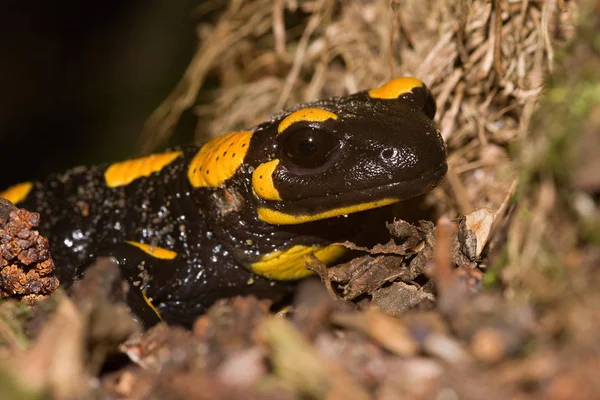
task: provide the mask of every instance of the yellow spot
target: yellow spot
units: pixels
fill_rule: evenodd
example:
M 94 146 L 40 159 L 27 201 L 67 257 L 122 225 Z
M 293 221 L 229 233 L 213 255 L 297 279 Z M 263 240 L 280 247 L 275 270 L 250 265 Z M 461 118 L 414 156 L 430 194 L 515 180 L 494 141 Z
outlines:
M 279 163 L 279 159 L 276 159 L 260 165 L 254 170 L 252 177 L 252 184 L 255 194 L 259 197 L 266 200 L 282 200 L 278 191 L 274 186 L 273 177 L 273 172 Z
M 252 136 L 252 132 L 246 131 L 240 132 L 233 132 L 212 140 L 204 145 L 194 157 L 190 163 L 188 171 L 188 178 L 193 187 L 217 187 L 225 181 L 233 176 L 242 163 L 250 145 L 250 141 Z
M 153 311 L 162 322 L 162 317 L 149 298 L 148 298 L 146 293 L 144 292 L 146 291 L 142 291 L 143 298 L 146 303 Z
M 371 98 L 384 99 L 397 99 L 401 95 L 409 92 L 415 88 L 424 86 L 423 82 L 418 79 L 411 77 L 401 77 L 389 81 L 380 87 L 378 88 L 369 90 L 368 93 Z
M 267 208 L 261 207 L 258 208 L 258 217 L 265 222 L 276 225 L 282 225 L 299 224 L 328 218 L 341 215 L 349 214 L 375 208 L 377 208 L 394 203 L 399 201 L 399 199 L 387 198 L 381 200 L 353 205 L 352 206 L 342 207 L 310 215 L 298 215 L 288 214 Z
M 261 260 L 251 264 L 252 270 L 256 273 L 271 279 L 280 280 L 296 280 L 311 275 L 312 271 L 306 269 L 306 264 L 310 259 L 311 253 L 322 262 L 328 265 L 341 257 L 347 249 L 338 245 L 330 245 L 323 247 L 315 246 L 296 245 L 286 250 L 273 252 L 261 258 Z
M 17 184 L 11 187 L 0 193 L 0 197 L 4 198 L 10 201 L 14 204 L 16 204 L 25 199 L 33 187 L 33 184 L 30 182 L 25 182 L 23 183 Z
M 292 113 L 283 119 L 280 123 L 278 127 L 278 133 L 280 134 L 291 125 L 297 122 L 305 121 L 310 122 L 319 122 L 324 121 L 330 119 L 338 119 L 337 115 L 331 112 L 322 109 L 316 108 L 304 108 L 306 109 L 301 109 Z
M 151 155 L 144 157 L 125 161 L 113 164 L 107 168 L 104 175 L 106 183 L 108 187 L 116 187 L 126 185 L 135 180 L 142 177 L 147 177 L 154 173 L 159 171 L 169 164 L 182 154 L 180 151 Z
M 159 247 L 137 242 L 131 241 L 127 241 L 125 242 L 131 245 L 137 247 L 146 253 L 156 258 L 161 259 L 165 259 L 170 260 L 174 259 L 178 254 L 174 251 L 170 250 Z

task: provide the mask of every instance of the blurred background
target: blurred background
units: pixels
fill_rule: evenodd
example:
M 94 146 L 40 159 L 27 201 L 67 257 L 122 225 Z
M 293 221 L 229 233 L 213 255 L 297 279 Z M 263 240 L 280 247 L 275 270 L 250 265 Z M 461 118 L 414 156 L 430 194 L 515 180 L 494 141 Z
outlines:
M 146 118 L 171 91 L 180 78 L 196 49 L 196 21 L 192 15 L 200 0 L 143 0 L 88 2 L 70 0 L 58 2 L 32 1 L 0 1 L 0 145 L 3 163 L 0 188 L 22 181 L 41 178 L 51 172 L 57 172 L 79 164 L 89 164 L 126 158 L 135 153 L 135 144 Z M 177 141 L 184 143 L 192 140 L 196 120 L 190 113 L 182 118 L 175 131 Z

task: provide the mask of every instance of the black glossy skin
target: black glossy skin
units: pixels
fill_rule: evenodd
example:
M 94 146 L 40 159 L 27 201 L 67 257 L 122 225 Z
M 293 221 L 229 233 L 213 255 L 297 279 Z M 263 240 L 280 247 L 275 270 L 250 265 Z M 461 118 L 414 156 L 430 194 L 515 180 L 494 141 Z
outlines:
M 275 171 L 274 183 L 284 201 L 260 201 L 261 205 L 289 213 L 309 214 L 320 212 L 324 209 L 347 206 L 379 199 L 391 195 L 396 198 L 407 199 L 431 190 L 440 182 L 447 170 L 445 144 L 432 120 L 436 110 L 433 98 L 427 87 L 418 87 L 394 100 L 373 99 L 364 91 L 346 96 L 323 100 L 306 105 L 300 105 L 275 116 L 257 128 L 253 140 L 255 150 L 246 159 L 247 164 L 255 166 L 269 159 L 280 158 L 282 162 Z M 311 168 L 299 167 L 286 157 L 281 146 L 287 136 L 306 129 L 317 130 L 316 139 L 325 132 L 338 141 L 338 147 L 322 166 Z M 293 111 L 307 107 L 313 107 L 332 112 L 339 117 L 321 122 L 297 122 L 280 135 L 276 135 L 278 122 Z
M 144 289 L 165 321 L 188 325 L 218 298 L 248 294 L 277 299 L 291 291 L 293 283 L 268 280 L 250 272 L 246 267 L 263 255 L 299 244 L 326 244 L 341 240 L 358 240 L 360 235 L 370 235 L 362 221 L 373 222 L 374 216 L 382 213 L 360 213 L 296 225 L 271 225 L 256 218 L 256 206 L 268 203 L 253 196 L 250 177 L 252 169 L 278 155 L 276 126 L 290 111 L 279 114 L 256 128 L 243 164 L 232 178 L 219 188 L 193 188 L 187 180 L 188 164 L 200 147 L 193 146 L 183 149 L 183 155 L 158 172 L 120 187 L 108 188 L 104 180 L 104 172 L 108 165 L 77 168 L 35 184 L 28 197 L 17 205 L 41 213 L 41 233 L 48 237 L 61 283 L 68 285 L 99 255 L 113 255 L 119 262 L 124 276 L 133 284 L 129 301 L 133 309 L 148 326 L 159 320 L 142 298 L 139 289 Z M 419 88 L 406 100 L 371 100 L 365 92 L 296 107 L 318 107 L 330 110 L 340 116 L 339 121 L 326 121 L 322 124 L 345 142 L 336 162 L 314 174 L 302 173 L 311 180 L 296 186 L 283 178 L 274 180 L 285 201 L 271 206 L 291 212 L 320 212 L 327 208 L 385 197 L 391 191 L 405 198 L 420 194 L 438 185 L 446 170 L 444 145 L 431 120 L 436 107 L 427 90 Z M 176 251 L 179 255 L 173 260 L 157 259 L 123 241 L 142 242 Z M 419 161 L 405 168 L 397 168 L 404 150 L 409 147 Z M 396 161 L 382 155 L 382 151 L 389 148 L 398 149 Z M 388 184 L 405 182 L 399 187 Z
M 293 286 L 288 283 L 271 281 L 252 273 L 237 262 L 232 255 L 236 250 L 235 235 L 229 231 L 234 223 L 229 217 L 222 218 L 211 211 L 211 196 L 206 189 L 193 189 L 187 179 L 187 165 L 199 147 L 190 147 L 184 151 L 184 155 L 158 173 L 148 178 L 141 178 L 125 186 L 110 189 L 105 185 L 104 172 L 109 164 L 85 168 L 77 168 L 60 175 L 52 175 L 43 182 L 35 183 L 32 192 L 17 205 L 41 213 L 40 232 L 48 238 L 61 284 L 69 286 L 97 256 L 110 255 L 116 258 L 129 281 L 143 284 L 133 286 L 130 298 L 134 312 L 141 314 L 145 323 L 149 325 L 158 321 L 153 311 L 143 309 L 145 305 L 137 288 L 143 288 L 165 321 L 187 325 L 219 298 L 237 295 L 252 294 L 267 298 L 277 298 L 286 294 Z M 123 241 L 133 241 L 151 244 L 176 251 L 179 255 L 173 260 L 157 259 Z M 260 240 L 264 235 L 248 234 Z

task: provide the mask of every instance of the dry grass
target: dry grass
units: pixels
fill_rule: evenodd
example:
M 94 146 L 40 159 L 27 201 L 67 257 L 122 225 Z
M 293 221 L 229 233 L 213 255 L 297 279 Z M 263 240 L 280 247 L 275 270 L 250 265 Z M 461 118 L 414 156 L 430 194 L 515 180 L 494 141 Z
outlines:
M 448 215 L 465 214 L 480 206 L 497 210 L 515 185 L 515 173 L 509 161 L 508 146 L 527 130 L 542 88 L 544 74 L 552 69 L 555 50 L 572 37 L 577 8 L 573 2 L 513 0 L 477 1 L 414 0 L 394 1 L 343 1 L 324 0 L 310 1 L 258 0 L 221 2 L 226 9 L 214 23 L 199 26 L 200 47 L 177 87 L 149 119 L 141 143 L 142 152 L 150 151 L 167 138 L 183 111 L 193 107 L 199 118 L 197 138 L 202 141 L 227 131 L 252 127 L 283 107 L 333 95 L 340 95 L 376 86 L 396 75 L 414 75 L 425 81 L 437 97 L 438 111 L 436 118 L 450 151 L 450 166 L 445 193 L 434 194 Z M 215 90 L 202 89 L 207 80 L 219 87 Z M 209 11 L 207 6 L 198 9 L 199 16 Z

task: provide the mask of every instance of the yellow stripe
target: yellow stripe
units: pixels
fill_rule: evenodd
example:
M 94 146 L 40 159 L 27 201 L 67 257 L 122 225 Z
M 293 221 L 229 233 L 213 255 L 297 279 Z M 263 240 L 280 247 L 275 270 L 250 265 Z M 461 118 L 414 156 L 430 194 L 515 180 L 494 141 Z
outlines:
M 11 187 L 0 193 L 0 197 L 4 198 L 10 201 L 14 204 L 18 203 L 25 199 L 33 187 L 33 184 L 30 182 L 25 182 L 23 183 L 17 184 Z
M 338 119 L 337 115 L 331 112 L 322 109 L 316 108 L 304 108 L 306 109 L 301 109 L 292 113 L 283 119 L 280 123 L 278 127 L 278 134 L 280 134 L 291 125 L 294 123 L 303 121 L 314 122 L 319 122 L 324 121 L 330 119 Z
M 191 184 L 195 187 L 217 187 L 225 181 L 233 176 L 242 163 L 250 145 L 251 138 L 253 133 L 248 131 L 233 132 L 212 140 L 204 145 L 194 157 L 190 163 L 188 170 L 188 178 Z
M 159 171 L 172 162 L 183 153 L 179 151 L 174 152 L 169 152 L 160 154 L 156 154 L 140 158 L 116 163 L 108 167 L 104 174 L 106 183 L 108 187 L 116 187 L 126 185 L 139 178 L 143 177 L 147 177 L 154 173 Z
M 252 186 L 256 195 L 261 198 L 267 200 L 282 200 L 282 199 L 277 189 L 275 188 L 273 180 L 273 174 L 275 169 L 278 165 L 280 160 L 276 159 L 259 165 L 254 171 L 252 175 Z
M 289 214 L 263 207 L 258 207 L 258 217 L 265 222 L 276 225 L 282 225 L 299 224 L 332 217 L 342 215 L 349 214 L 357 212 L 380 207 L 400 201 L 397 199 L 387 198 L 385 199 L 338 208 L 315 214 L 309 215 L 297 215 Z
M 154 312 L 161 321 L 163 320 L 162 317 L 151 301 L 147 296 L 145 292 L 145 291 L 142 290 L 142 292 L 143 298 L 146 303 Z
M 401 95 L 409 92 L 413 89 L 417 87 L 421 87 L 424 85 L 423 82 L 418 79 L 411 77 L 402 77 L 391 80 L 378 88 L 369 90 L 368 93 L 371 98 L 384 99 L 397 99 Z
M 331 245 L 323 247 L 313 246 L 295 245 L 289 249 L 281 251 L 276 251 L 265 256 L 261 260 L 256 262 L 251 265 L 252 270 L 256 273 L 271 279 L 282 280 L 296 280 L 311 275 L 312 271 L 306 269 L 306 264 L 310 259 L 311 253 L 322 262 L 326 264 L 330 264 L 341 257 L 347 249 L 338 245 Z
M 131 245 L 137 247 L 146 253 L 156 258 L 161 259 L 165 259 L 169 260 L 174 259 L 178 254 L 174 251 L 170 250 L 159 247 L 137 242 L 131 241 L 127 241 L 125 242 Z

